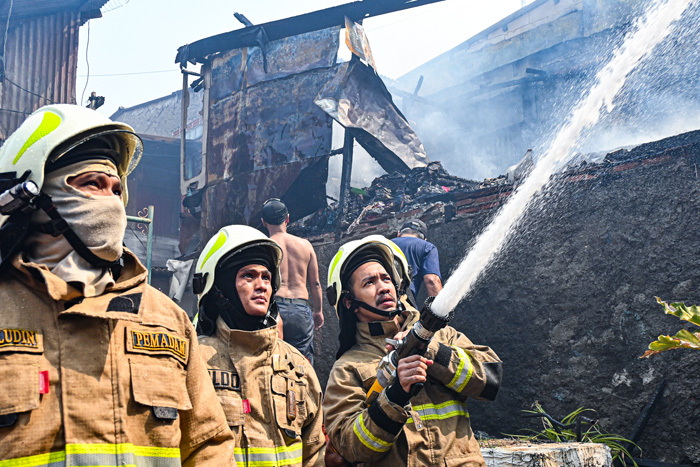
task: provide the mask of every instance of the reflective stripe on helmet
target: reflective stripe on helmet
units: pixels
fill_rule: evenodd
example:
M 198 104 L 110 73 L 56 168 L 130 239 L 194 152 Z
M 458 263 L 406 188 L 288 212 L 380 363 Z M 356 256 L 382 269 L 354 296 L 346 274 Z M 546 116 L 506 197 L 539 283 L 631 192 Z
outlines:
M 225 231 L 220 231 L 214 244 L 204 256 L 200 265 L 199 264 L 199 268 L 202 268 L 210 257 L 224 245 L 226 241 L 227 237 Z
M 15 166 L 22 156 L 32 145 L 58 128 L 61 122 L 60 116 L 52 112 L 46 112 L 44 113 L 42 121 L 38 127 L 25 142 L 13 160 L 12 164 Z

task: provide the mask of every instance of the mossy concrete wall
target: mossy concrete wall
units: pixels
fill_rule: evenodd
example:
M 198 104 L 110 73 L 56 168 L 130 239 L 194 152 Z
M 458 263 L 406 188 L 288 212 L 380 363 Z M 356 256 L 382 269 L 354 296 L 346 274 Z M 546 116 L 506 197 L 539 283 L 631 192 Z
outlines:
M 670 462 L 700 465 L 700 352 L 685 350 L 667 352 L 648 359 L 638 359 L 659 334 L 675 334 L 680 328 L 694 328 L 664 313 L 654 298 L 700 304 L 700 178 L 700 134 L 696 132 L 639 147 L 630 153 L 628 162 L 596 166 L 560 180 L 525 217 L 512 241 L 481 278 L 468 298 L 459 305 L 452 325 L 477 343 L 491 346 L 504 361 L 505 378 L 495 403 L 471 402 L 470 409 L 473 428 L 497 436 L 524 428 L 538 428 L 538 422 L 519 416 L 537 400 L 552 416 L 560 418 L 582 406 L 597 410 L 603 430 L 628 436 L 662 378 L 668 383 L 639 441 L 646 458 Z M 439 247 L 442 273 L 446 278 L 495 212 L 491 210 L 430 227 L 430 240 Z M 317 370 L 323 385 L 335 358 L 338 330 L 334 310 L 325 302 L 326 325 L 317 339 Z M 322 278 L 326 277 L 327 267 L 339 244 L 316 246 Z

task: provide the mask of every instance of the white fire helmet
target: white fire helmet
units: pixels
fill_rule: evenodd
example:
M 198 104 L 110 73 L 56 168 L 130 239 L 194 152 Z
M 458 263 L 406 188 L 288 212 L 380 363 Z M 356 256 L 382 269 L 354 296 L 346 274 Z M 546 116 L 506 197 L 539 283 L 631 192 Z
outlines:
M 16 173 L 16 177 L 22 177 L 26 171 L 30 171 L 27 180 L 33 181 L 41 191 L 43 185 L 45 166 L 56 162 L 79 145 L 99 137 L 107 141 L 113 150 L 118 153 L 117 167 L 123 188 L 122 198 L 125 206 L 128 200 L 127 187 L 127 177 L 137 165 L 143 152 L 143 144 L 130 125 L 113 121 L 94 110 L 75 105 L 65 104 L 53 104 L 41 108 L 32 113 L 5 142 L 0 149 L 0 173 Z
M 193 284 L 193 290 L 198 296 L 198 304 L 211 289 L 215 281 L 216 266 L 222 261 L 232 257 L 251 247 L 264 247 L 269 249 L 270 255 L 275 260 L 274 271 L 270 271 L 272 275 L 274 291 L 280 287 L 280 279 L 279 266 L 282 259 L 282 249 L 277 243 L 255 228 L 245 225 L 230 225 L 221 228 L 206 244 L 197 261 Z
M 339 315 L 338 303 L 344 290 L 341 278 L 345 267 L 350 259 L 358 254 L 369 252 L 379 253 L 383 259 L 382 264 L 397 287 L 397 293 L 401 294 L 411 283 L 411 270 L 404 254 L 396 244 L 381 235 L 371 235 L 361 239 L 352 241 L 341 246 L 329 265 L 328 277 L 327 298 Z

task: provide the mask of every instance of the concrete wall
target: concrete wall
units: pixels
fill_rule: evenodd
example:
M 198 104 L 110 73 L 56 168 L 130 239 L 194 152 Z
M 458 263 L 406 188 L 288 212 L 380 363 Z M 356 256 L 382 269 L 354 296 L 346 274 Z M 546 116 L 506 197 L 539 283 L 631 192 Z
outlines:
M 636 420 L 662 378 L 668 384 L 639 442 L 647 458 L 677 463 L 700 464 L 700 442 L 699 351 L 673 351 L 642 360 L 638 358 L 659 334 L 674 334 L 684 326 L 676 317 L 664 315 L 654 298 L 700 304 L 700 270 L 697 266 L 700 242 L 696 226 L 700 224 L 700 181 L 697 174 L 700 161 L 700 132 L 695 132 L 635 149 L 625 163 L 605 163 L 576 173 L 540 199 L 537 209 L 527 215 L 513 241 L 477 284 L 470 297 L 459 306 L 453 325 L 476 342 L 491 346 L 504 361 L 505 375 L 496 403 L 473 402 L 469 407 L 474 428 L 496 436 L 523 428 L 538 428 L 537 422 L 522 419 L 519 412 L 538 400 L 550 414 L 560 418 L 580 407 L 597 409 L 603 429 L 629 436 Z M 494 214 L 493 209 L 430 227 L 429 237 L 439 248 L 443 275 L 447 278 L 469 245 Z M 337 319 L 327 302 L 324 309 L 327 323 L 317 341 L 317 370 L 324 385 L 337 348 Z M 322 278 L 327 277 L 327 266 L 338 245 L 330 244 L 316 246 Z

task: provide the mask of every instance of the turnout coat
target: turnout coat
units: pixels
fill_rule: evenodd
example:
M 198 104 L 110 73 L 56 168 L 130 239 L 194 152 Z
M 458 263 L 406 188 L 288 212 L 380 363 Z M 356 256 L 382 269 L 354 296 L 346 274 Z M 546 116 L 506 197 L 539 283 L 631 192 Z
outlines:
M 378 466 L 486 466 L 470 426 L 466 401 L 468 397 L 484 400 L 493 400 L 500 384 L 502 370 L 499 358 L 489 347 L 475 345 L 463 334 L 448 326 L 435 334 L 425 356 L 435 362 L 428 369 L 428 380 L 423 388 L 404 408 L 388 400 L 384 389 L 368 408 L 365 403 L 368 391 L 376 379 L 377 367 L 381 359 L 387 352 L 385 338 L 392 338 L 401 330 L 408 329 L 419 319 L 419 312 L 411 308 L 405 315 L 406 319 L 401 329 L 392 321 L 357 323 L 356 344 L 336 361 L 330 373 L 324 401 L 327 432 L 336 451 L 350 462 Z
M 125 265 L 117 282 L 99 297 L 84 298 L 80 292 L 50 272 L 45 265 L 24 262 L 18 254 L 7 273 L 0 275 L 0 444 L 0 465 L 7 467 L 84 465 L 95 466 L 216 466 L 233 463 L 233 440 L 200 356 L 195 332 L 186 314 L 169 299 L 146 283 L 147 272 L 135 256 L 125 250 Z
M 200 336 L 200 346 L 211 378 L 236 442 L 235 455 L 238 465 L 247 467 L 294 466 L 323 466 L 325 439 L 323 431 L 322 391 L 315 372 L 307 359 L 294 347 L 278 338 L 276 326 L 256 331 L 231 330 L 219 316 L 215 335 L 208 337 Z

